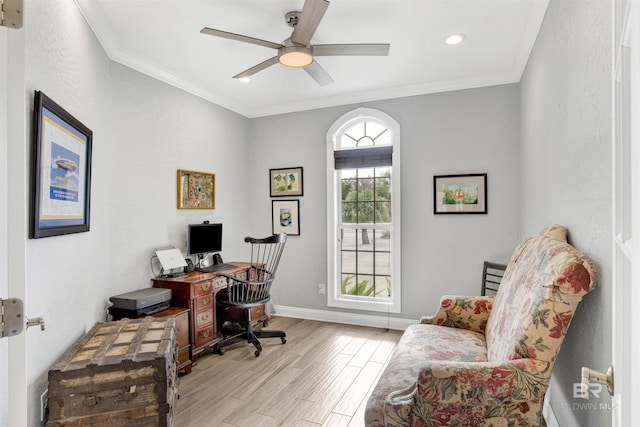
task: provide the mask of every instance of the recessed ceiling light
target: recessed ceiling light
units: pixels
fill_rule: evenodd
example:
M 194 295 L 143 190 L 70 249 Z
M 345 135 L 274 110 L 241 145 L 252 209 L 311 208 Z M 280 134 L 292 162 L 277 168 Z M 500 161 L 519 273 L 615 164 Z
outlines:
M 238 80 L 241 82 L 246 83 L 250 82 L 250 78 L 248 77 L 240 77 Z
M 453 45 L 461 43 L 465 38 L 465 34 L 454 34 L 447 36 L 445 39 L 445 43 L 449 45 Z

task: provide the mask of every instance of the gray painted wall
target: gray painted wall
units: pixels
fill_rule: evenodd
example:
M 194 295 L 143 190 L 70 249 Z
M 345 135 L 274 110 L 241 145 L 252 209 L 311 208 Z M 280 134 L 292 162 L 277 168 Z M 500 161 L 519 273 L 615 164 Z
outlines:
M 611 424 L 611 412 L 600 407 L 610 402 L 608 394 L 599 399 L 590 398 L 589 403 L 596 403 L 595 409 L 576 409 L 573 404 L 582 404 L 587 402 L 573 399 L 573 383 L 580 381 L 580 369 L 582 365 L 605 372 L 611 363 L 612 240 L 611 191 L 611 6 L 609 1 L 572 1 L 552 0 L 521 82 L 521 102 L 522 223 L 523 235 L 532 234 L 548 223 L 558 223 L 567 226 L 571 243 L 591 257 L 599 270 L 599 288 L 585 297 L 574 318 L 556 363 L 549 400 L 561 426 L 605 426 Z
M 240 165 L 248 154 L 248 119 L 110 61 L 83 18 L 73 1 L 25 1 L 25 58 L 26 64 L 25 110 L 31 111 L 34 90 L 41 90 L 94 131 L 90 232 L 27 241 L 27 258 L 26 309 L 29 316 L 43 315 L 47 324 L 44 332 L 29 330 L 27 334 L 27 369 L 29 426 L 39 424 L 39 395 L 46 385 L 47 371 L 61 354 L 65 351 L 97 321 L 104 320 L 108 296 L 149 286 L 152 275 L 150 261 L 154 248 L 171 245 L 184 249 L 187 224 L 207 219 L 225 222 L 224 245 L 229 256 L 239 258 L 245 254 L 244 242 L 246 199 L 236 197 L 248 190 L 248 176 L 237 173 L 236 165 Z M 214 172 L 217 178 L 216 210 L 176 210 L 176 169 Z M 30 168 L 25 164 L 23 170 L 28 180 Z M 28 119 L 27 135 L 31 135 L 31 123 Z M 25 149 L 32 144 L 27 139 Z
M 608 9 L 605 1 L 553 1 L 521 85 L 508 85 L 382 101 L 249 120 L 109 61 L 72 1 L 25 1 L 26 68 L 25 109 L 30 111 L 34 89 L 44 91 L 94 131 L 94 151 L 91 232 L 26 242 L 28 315 L 45 315 L 47 331 L 28 333 L 29 425 L 37 425 L 38 396 L 52 362 L 96 321 L 102 320 L 107 296 L 148 285 L 151 274 L 148 261 L 153 248 L 163 245 L 183 246 L 185 224 L 211 218 L 225 223 L 225 259 L 240 259 L 245 255 L 241 238 L 246 234 L 265 234 L 271 232 L 271 210 L 267 174 L 270 167 L 304 166 L 305 194 L 301 199 L 301 237 L 291 237 L 273 296 L 277 304 L 327 310 L 325 297 L 317 294 L 317 283 L 326 283 L 325 158 L 325 132 L 340 115 L 360 106 L 380 109 L 395 118 L 402 126 L 403 318 L 413 318 L 433 312 L 442 294 L 478 294 L 482 259 L 506 260 L 517 241 L 553 221 L 568 225 L 572 242 L 593 257 L 600 269 L 601 288 L 586 299 L 575 319 L 557 365 L 552 401 L 562 425 L 608 425 L 609 415 L 565 410 L 580 365 L 604 369 L 610 364 L 610 193 Z M 433 216 L 433 174 L 484 172 L 489 174 L 489 214 L 472 216 Z M 175 210 L 175 171 L 179 168 L 216 172 L 216 209 L 212 214 Z M 31 172 L 25 163 L 24 177 Z M 24 123 L 30 136 L 30 123 Z
M 359 107 L 373 108 L 385 112 L 399 122 L 401 128 L 402 202 L 402 313 L 396 317 L 415 319 L 434 312 L 443 294 L 466 295 L 479 293 L 483 260 L 506 261 L 517 242 L 519 231 L 519 105 L 517 84 L 389 100 L 260 118 L 251 120 L 251 163 L 254 169 L 251 181 L 258 184 L 252 188 L 253 211 L 250 219 L 256 228 L 270 230 L 271 210 L 267 177 L 269 168 L 304 166 L 304 196 L 300 198 L 301 236 L 290 238 L 273 293 L 274 302 L 279 305 L 327 310 L 326 296 L 318 294 L 318 283 L 326 283 L 326 133 L 333 123 L 345 113 Z M 433 215 L 433 175 L 488 172 L 488 215 Z

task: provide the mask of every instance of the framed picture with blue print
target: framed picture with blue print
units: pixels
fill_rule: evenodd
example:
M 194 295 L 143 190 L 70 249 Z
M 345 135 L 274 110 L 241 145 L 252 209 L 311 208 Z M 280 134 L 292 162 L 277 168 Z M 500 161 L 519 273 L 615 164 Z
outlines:
M 299 200 L 272 200 L 272 234 L 286 233 L 288 235 L 300 236 Z
M 29 238 L 41 238 L 74 233 L 88 232 L 90 227 L 91 174 L 92 152 L 92 131 L 59 105 L 40 91 L 36 91 L 34 99 L 33 128 L 30 227 Z

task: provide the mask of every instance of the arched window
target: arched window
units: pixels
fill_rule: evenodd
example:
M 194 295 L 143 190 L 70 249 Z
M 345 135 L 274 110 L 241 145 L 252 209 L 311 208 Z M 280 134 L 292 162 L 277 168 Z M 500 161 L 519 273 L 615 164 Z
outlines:
M 359 108 L 339 118 L 327 133 L 328 279 L 328 306 L 397 313 L 401 311 L 400 263 L 400 139 L 398 123 L 385 113 L 374 109 Z

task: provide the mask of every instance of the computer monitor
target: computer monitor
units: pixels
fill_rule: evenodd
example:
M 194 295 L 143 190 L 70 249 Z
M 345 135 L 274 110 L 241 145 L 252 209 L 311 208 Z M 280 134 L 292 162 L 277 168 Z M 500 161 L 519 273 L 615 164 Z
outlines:
M 187 255 L 197 255 L 201 256 L 210 253 L 220 252 L 222 249 L 222 224 L 218 223 L 217 224 L 204 223 L 200 224 L 192 224 L 188 225 L 187 242 Z

